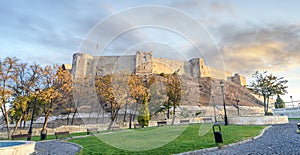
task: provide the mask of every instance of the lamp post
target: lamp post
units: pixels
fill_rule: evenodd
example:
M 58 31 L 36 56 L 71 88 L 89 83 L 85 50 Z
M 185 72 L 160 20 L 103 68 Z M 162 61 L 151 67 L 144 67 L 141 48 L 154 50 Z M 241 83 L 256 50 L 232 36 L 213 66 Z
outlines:
M 238 117 L 240 115 L 239 104 L 239 99 L 236 99 L 237 108 L 238 112 Z
M 292 105 L 294 109 L 293 99 L 292 95 L 291 97 L 290 95 Z
M 214 118 L 215 122 L 217 122 L 216 115 L 216 107 L 214 99 L 214 94 L 212 94 L 212 100 L 214 107 Z
M 28 133 L 30 135 L 27 139 L 27 140 L 31 140 L 32 132 L 32 128 L 34 117 L 35 112 L 36 108 L 37 98 L 37 92 L 39 92 L 39 89 L 36 89 L 35 91 L 35 95 L 36 95 L 34 99 L 34 103 L 32 115 L 30 126 Z
M 224 87 L 224 83 L 222 79 L 220 82 L 220 84 L 222 91 L 223 104 L 224 110 L 224 117 L 225 125 L 228 125 L 228 120 L 226 111 L 225 98 Z

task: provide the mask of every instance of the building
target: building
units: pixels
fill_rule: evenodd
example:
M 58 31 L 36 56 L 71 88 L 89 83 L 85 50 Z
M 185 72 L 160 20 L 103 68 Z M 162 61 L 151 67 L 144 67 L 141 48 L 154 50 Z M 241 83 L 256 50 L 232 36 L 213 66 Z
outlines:
M 133 73 L 138 75 L 157 74 L 172 74 L 176 72 L 180 75 L 195 77 L 211 77 L 213 78 L 227 80 L 242 86 L 246 85 L 246 79 L 243 75 L 236 74 L 232 76 L 231 72 L 218 69 L 206 66 L 203 58 L 194 58 L 188 61 L 183 61 L 173 60 L 161 58 L 155 58 L 152 56 L 152 52 L 142 52 L 138 51 L 135 55 L 113 56 L 93 56 L 88 54 L 82 53 L 76 53 L 73 55 L 72 72 L 74 78 L 83 78 L 97 76 L 105 75 L 114 73 L 121 72 Z

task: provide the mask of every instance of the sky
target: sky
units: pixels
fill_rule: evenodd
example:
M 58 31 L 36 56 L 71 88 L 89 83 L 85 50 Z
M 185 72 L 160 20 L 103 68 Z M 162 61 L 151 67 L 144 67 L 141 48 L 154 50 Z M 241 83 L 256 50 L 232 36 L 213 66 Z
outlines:
M 205 58 L 208 65 L 214 67 L 220 67 L 235 73 L 239 73 L 246 76 L 249 84 L 252 72 L 266 70 L 274 75 L 281 76 L 288 80 L 288 94 L 282 97 L 285 101 L 289 102 L 292 95 L 294 100 L 300 100 L 300 52 L 300 12 L 298 8 L 300 1 L 292 0 L 266 0 L 262 1 L 258 0 L 247 1 L 233 0 L 210 1 L 206 0 L 184 0 L 144 1 L 140 0 L 124 1 L 110 1 L 76 0 L 72 1 L 62 0 L 29 0 L 25 1 L 9 0 L 2 0 L 0 4 L 0 58 L 8 56 L 15 56 L 25 62 L 44 64 L 72 64 L 72 54 L 79 52 L 84 52 L 96 55 L 109 55 L 132 54 L 138 50 L 152 51 L 155 57 L 164 57 L 173 59 L 184 60 L 201 56 Z

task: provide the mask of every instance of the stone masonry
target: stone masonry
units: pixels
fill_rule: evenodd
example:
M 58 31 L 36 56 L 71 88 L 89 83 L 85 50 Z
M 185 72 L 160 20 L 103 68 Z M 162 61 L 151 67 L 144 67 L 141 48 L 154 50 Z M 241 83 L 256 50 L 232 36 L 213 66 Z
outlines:
M 232 75 L 232 73 L 228 71 L 225 71 L 211 67 L 205 65 L 205 62 L 203 58 L 194 58 L 188 61 L 183 61 L 173 60 L 161 58 L 155 58 L 152 56 L 152 52 L 143 52 L 137 51 L 136 55 L 112 56 L 93 56 L 88 54 L 82 53 L 75 53 L 73 56 L 73 60 L 72 67 L 71 71 L 75 78 L 80 78 L 91 77 L 100 75 L 104 75 L 121 72 L 132 73 L 140 75 L 155 74 L 171 74 L 177 72 L 178 74 L 193 77 L 211 77 L 217 79 L 221 79 L 229 81 L 242 86 L 246 85 L 246 78 L 243 76 L 238 74 Z

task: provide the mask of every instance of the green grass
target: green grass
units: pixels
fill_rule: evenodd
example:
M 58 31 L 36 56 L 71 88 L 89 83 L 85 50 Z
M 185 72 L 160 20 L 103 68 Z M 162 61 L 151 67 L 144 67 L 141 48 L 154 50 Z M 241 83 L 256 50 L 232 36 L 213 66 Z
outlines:
M 300 118 L 288 118 L 288 120 L 300 120 Z
M 79 155 L 102 154 L 140 154 L 138 155 L 147 154 L 169 154 L 180 153 L 200 149 L 214 147 L 216 146 L 213 133 L 211 128 L 212 126 L 208 124 L 206 125 L 201 124 L 201 128 L 199 130 L 200 124 L 195 124 L 187 127 L 184 131 L 179 127 L 173 127 L 169 126 L 165 127 L 154 127 L 143 129 L 138 129 L 134 131 L 122 132 L 115 133 L 111 134 L 102 134 L 97 137 L 93 136 L 84 138 L 72 139 L 68 141 L 71 142 L 76 143 L 84 147 L 83 148 Z M 222 126 L 222 132 L 224 141 L 224 145 L 240 141 L 258 135 L 265 126 L 241 126 L 231 125 L 229 126 Z M 128 147 L 134 150 L 140 149 L 145 151 L 130 151 L 119 148 L 128 148 Z M 146 150 L 150 145 L 155 147 L 161 144 L 161 146 L 154 149 Z M 199 131 L 208 129 L 205 131 L 203 137 Z M 167 141 L 173 138 L 175 139 L 168 144 Z M 180 136 L 176 137 L 172 137 L 170 136 L 180 134 Z M 165 141 L 166 145 L 162 145 Z M 154 138 L 153 135 L 157 135 Z M 182 135 L 180 133 L 183 131 Z M 172 138 L 167 139 L 168 137 Z M 113 145 L 117 147 L 113 147 Z

